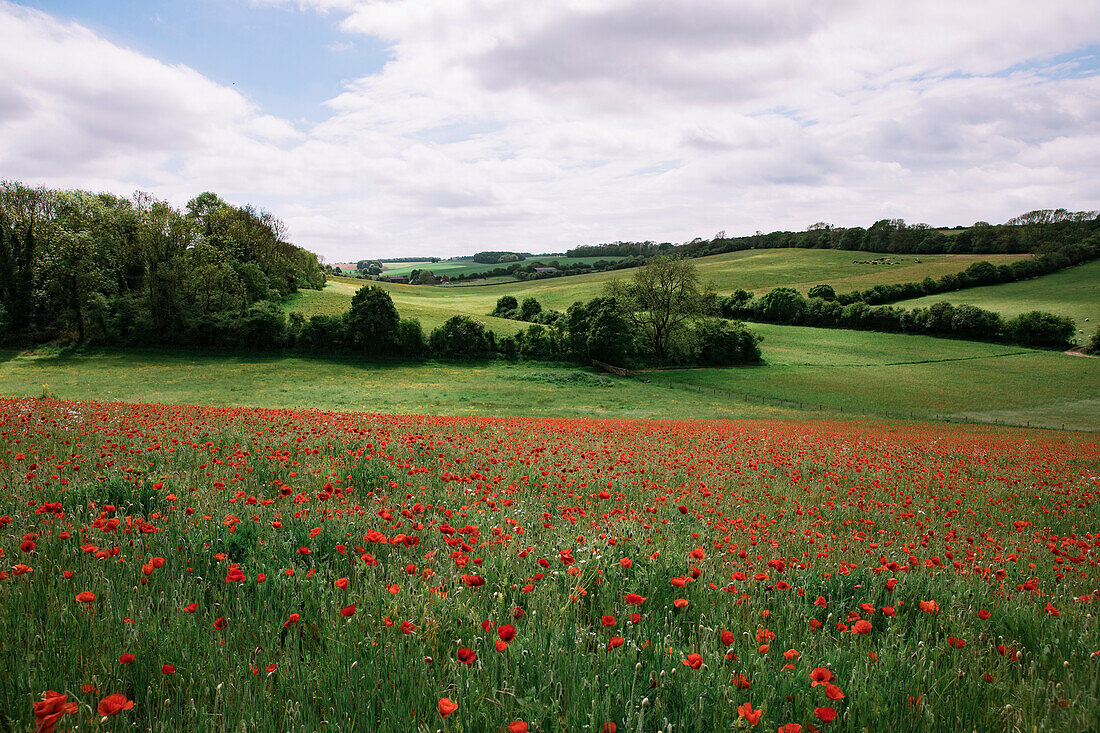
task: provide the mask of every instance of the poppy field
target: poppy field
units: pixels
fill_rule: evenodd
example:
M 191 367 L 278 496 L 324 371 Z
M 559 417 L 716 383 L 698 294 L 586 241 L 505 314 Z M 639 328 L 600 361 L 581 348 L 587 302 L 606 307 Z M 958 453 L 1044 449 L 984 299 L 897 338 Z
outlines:
M 495 731 L 1096 731 L 1100 725 L 1100 534 L 1100 446 L 1093 435 L 877 422 L 693 421 L 467 418 L 4 399 L 0 418 L 0 730 Z

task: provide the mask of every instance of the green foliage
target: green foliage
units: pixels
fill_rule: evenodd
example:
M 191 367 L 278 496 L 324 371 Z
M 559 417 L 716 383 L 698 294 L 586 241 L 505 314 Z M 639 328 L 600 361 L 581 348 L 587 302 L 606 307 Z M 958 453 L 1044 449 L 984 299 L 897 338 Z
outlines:
M 761 359 L 761 352 L 759 347 L 762 337 L 746 327 L 743 323 L 717 319 L 702 319 L 696 324 L 694 331 L 697 347 L 695 362 L 704 365 L 723 366 L 758 363 Z
M 586 372 L 573 370 L 571 371 L 530 371 L 519 374 L 516 378 L 522 381 L 536 382 L 565 387 L 586 387 L 609 388 L 615 386 L 615 382 L 611 378 Z
M 1028 346 L 1043 348 L 1063 348 L 1069 346 L 1075 333 L 1074 322 L 1070 319 L 1038 311 L 1031 311 L 1022 314 L 1008 321 L 1005 325 L 1005 332 L 1013 342 Z
M 529 297 L 523 300 L 519 308 L 519 315 L 517 319 L 530 322 L 534 320 L 542 311 L 542 306 L 536 298 Z
M 285 334 L 270 333 L 284 319 L 275 313 L 282 298 L 300 288 L 323 288 L 325 276 L 316 256 L 285 241 L 284 225 L 267 212 L 230 205 L 209 191 L 190 200 L 184 213 L 142 192 L 127 200 L 107 194 L 29 188 L 13 181 L 0 184 L 0 300 L 7 315 L 10 338 L 31 341 L 51 339 L 118 344 L 248 345 L 252 348 L 277 348 L 285 342 Z
M 376 286 L 364 286 L 352 297 L 351 306 L 345 316 L 345 330 L 350 346 L 363 353 L 375 355 L 393 354 L 397 352 L 399 340 L 399 315 L 388 292 Z
M 795 323 L 801 320 L 806 308 L 805 299 L 794 288 L 783 287 L 774 289 L 762 297 L 758 306 L 764 320 L 779 323 Z
M 432 331 L 428 342 L 430 353 L 435 356 L 465 358 L 491 356 L 495 345 L 492 333 L 488 331 L 483 323 L 468 316 L 454 315 L 441 326 Z
M 829 284 L 818 284 L 808 290 L 808 297 L 813 298 L 817 298 L 828 301 L 835 301 L 837 298 L 835 291 Z
M 519 303 L 516 297 L 510 295 L 506 295 L 499 298 L 494 309 L 490 315 L 498 317 L 511 318 L 513 312 L 517 311 L 519 307 Z

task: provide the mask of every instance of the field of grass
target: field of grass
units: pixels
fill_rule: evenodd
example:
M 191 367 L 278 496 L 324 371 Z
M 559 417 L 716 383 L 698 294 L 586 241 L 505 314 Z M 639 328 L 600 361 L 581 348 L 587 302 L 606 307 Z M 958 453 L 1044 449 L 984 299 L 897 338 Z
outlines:
M 926 307 L 932 303 L 946 301 L 956 305 L 969 304 L 999 313 L 1008 318 L 1032 310 L 1039 310 L 1073 318 L 1078 329 L 1083 331 L 1082 340 L 1089 338 L 1100 326 L 1100 261 L 1095 261 L 1026 281 L 974 288 L 899 302 L 895 305 L 907 308 Z
M 451 277 L 484 273 L 500 267 L 508 267 L 514 264 L 538 266 L 550 266 L 556 262 L 560 266 L 582 263 L 592 265 L 600 261 L 618 261 L 620 257 L 583 257 L 549 256 L 544 255 L 530 257 L 517 263 L 484 264 L 468 260 L 431 262 L 431 261 L 416 262 L 384 263 L 383 276 L 409 275 L 414 270 L 430 270 L 437 276 L 446 275 Z
M 1100 430 L 1100 360 L 1007 346 L 927 337 L 754 324 L 752 328 L 762 334 L 766 365 L 723 369 L 678 370 L 610 380 L 611 387 L 556 381 L 552 376 L 588 373 L 575 367 L 520 363 L 375 363 L 352 359 L 104 350 L 60 355 L 50 350 L 0 352 L 0 395 L 37 396 L 45 383 L 60 398 L 267 407 L 308 407 L 389 413 L 689 418 L 789 417 L 831 415 L 894 415 L 926 419 L 940 416 L 984 422 Z M 707 388 L 704 393 L 666 387 L 668 380 Z M 545 379 L 527 379 L 532 372 L 550 376 Z
M 1086 436 L 956 426 L 704 421 L 678 422 L 419 417 L 37 400 L 0 400 L 0 639 L 0 730 L 209 731 L 339 731 L 491 733 L 798 731 L 1094 731 L 1100 728 L 1100 626 L 1095 620 L 1098 549 L 1093 540 L 1100 448 Z
M 762 293 L 779 286 L 795 287 L 803 292 L 822 282 L 830 283 L 839 293 L 869 287 L 876 284 L 915 281 L 961 271 L 977 260 L 987 260 L 999 264 L 1021 259 L 1016 255 L 924 255 L 906 259 L 890 256 L 901 264 L 889 265 L 854 264 L 887 255 L 830 250 L 791 249 L 745 251 L 695 259 L 702 280 L 725 295 L 739 288 Z M 518 298 L 535 297 L 546 307 L 563 310 L 574 302 L 599 296 L 610 279 L 631 277 L 631 270 L 514 282 L 456 288 L 378 283 L 389 291 L 400 314 L 419 319 L 429 331 L 457 312 L 477 316 L 498 333 L 511 333 L 523 327 L 506 320 L 489 319 L 485 314 L 491 312 L 500 296 L 512 295 Z M 308 314 L 342 312 L 362 281 L 335 277 L 324 291 L 303 291 L 287 304 L 287 308 Z
M 762 346 L 767 365 L 721 369 L 681 370 L 650 375 L 655 380 L 669 380 L 761 398 L 790 400 L 862 414 L 912 415 L 916 418 L 938 416 L 984 422 L 997 421 L 1030 426 L 1100 430 L 1100 360 L 1000 345 L 917 336 L 751 324 L 765 339 Z
M 796 415 L 792 410 L 730 401 L 714 395 L 677 394 L 673 400 L 666 389 L 638 380 L 601 380 L 613 386 L 596 386 L 575 380 L 599 375 L 573 366 L 513 364 L 503 362 L 451 363 L 365 362 L 353 359 L 126 350 L 109 350 L 59 354 L 55 350 L 41 349 L 33 351 L 0 350 L 0 395 L 39 396 L 45 384 L 51 392 L 64 399 L 274 408 L 296 407 L 376 413 L 514 416 L 674 418 L 688 416 L 718 418 Z

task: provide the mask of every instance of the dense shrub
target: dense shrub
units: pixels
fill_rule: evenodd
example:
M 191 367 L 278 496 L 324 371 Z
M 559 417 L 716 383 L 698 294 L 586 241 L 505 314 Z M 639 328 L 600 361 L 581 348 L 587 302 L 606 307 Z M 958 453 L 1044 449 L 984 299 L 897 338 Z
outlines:
M 1039 311 L 1030 311 L 1008 321 L 1005 325 L 1005 331 L 1011 341 L 1024 345 L 1042 348 L 1062 348 L 1070 345 L 1075 333 L 1075 325 L 1071 319 Z

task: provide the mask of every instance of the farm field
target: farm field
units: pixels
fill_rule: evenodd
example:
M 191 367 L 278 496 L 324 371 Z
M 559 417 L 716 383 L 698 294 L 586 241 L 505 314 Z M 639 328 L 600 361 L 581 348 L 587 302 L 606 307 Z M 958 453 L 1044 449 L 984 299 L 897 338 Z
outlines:
M 875 265 L 854 263 L 887 256 L 874 253 L 804 249 L 769 249 L 736 252 L 690 260 L 698 267 L 700 279 L 724 295 L 740 288 L 762 293 L 779 286 L 795 287 L 804 293 L 816 284 L 829 282 L 839 293 L 880 284 L 915 281 L 961 271 L 974 262 L 985 260 L 1000 264 L 1022 259 L 1021 255 L 923 255 L 906 259 L 889 256 L 897 265 Z M 501 296 L 512 295 L 518 298 L 535 297 L 546 307 L 563 310 L 577 300 L 586 300 L 601 295 L 607 281 L 617 278 L 630 278 L 631 270 L 457 288 L 377 283 L 389 292 L 401 316 L 419 318 L 426 329 L 434 328 L 455 313 L 473 314 L 499 333 L 510 333 L 525 327 L 506 320 L 496 321 L 486 317 Z M 365 283 L 355 279 L 332 277 L 323 291 L 303 291 L 288 302 L 286 308 L 310 315 L 319 313 L 334 314 L 347 310 L 353 292 Z
M 975 288 L 899 302 L 895 305 L 907 308 L 925 307 L 935 302 L 946 301 L 956 305 L 969 304 L 1000 313 L 1007 318 L 1032 310 L 1041 310 L 1073 318 L 1078 329 L 1082 330 L 1081 341 L 1085 340 L 1095 333 L 1100 323 L 1100 261 L 1094 261 L 1029 280 Z
M 875 409 L 899 416 L 931 417 L 936 416 L 983 422 L 999 421 L 1020 425 L 1100 431 L 1100 361 L 1053 352 L 987 343 L 895 334 L 750 324 L 764 339 L 765 365 L 739 368 L 678 370 L 649 375 L 656 380 L 670 380 L 745 395 L 810 403 L 861 414 L 871 404 Z
M 1100 452 L 1092 437 L 987 428 L 846 423 L 619 421 L 415 417 L 6 399 L 0 412 L 2 453 L 0 625 L 0 661 L 3 728 L 30 731 L 36 721 L 109 730 L 647 731 L 794 730 L 916 731 L 1095 730 L 1100 724 L 1100 625 L 1096 625 L 1098 546 L 1094 524 Z
M 484 264 L 468 260 L 457 261 L 384 263 L 383 274 L 388 276 L 409 274 L 415 269 L 429 269 L 437 276 L 444 275 L 453 276 L 484 273 L 500 267 L 507 267 L 515 263 Z M 556 261 L 560 266 L 582 263 L 593 265 L 600 261 L 618 261 L 621 257 L 572 257 L 553 255 L 536 255 L 517 263 L 523 266 L 532 265 L 549 266 Z
M 110 350 L 64 353 L 48 350 L 0 350 L 0 395 L 40 396 L 44 385 L 61 398 L 263 407 L 305 407 L 391 413 L 581 417 L 723 418 L 865 414 L 869 386 L 874 388 L 874 407 L 866 413 L 927 418 L 938 417 L 1100 431 L 1100 360 L 1000 345 L 917 336 L 751 324 L 764 338 L 765 365 L 747 367 L 664 371 L 627 379 L 604 377 L 574 366 L 497 362 L 453 363 L 365 362 L 360 359 L 158 351 Z M 707 388 L 705 393 L 665 386 L 669 380 Z

